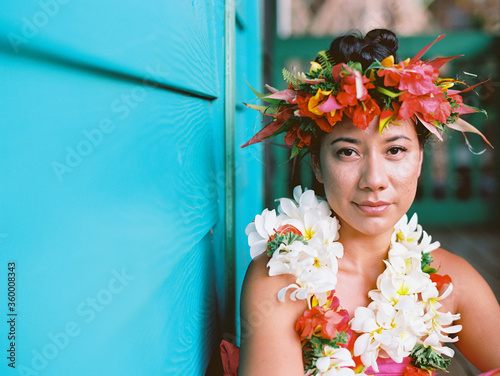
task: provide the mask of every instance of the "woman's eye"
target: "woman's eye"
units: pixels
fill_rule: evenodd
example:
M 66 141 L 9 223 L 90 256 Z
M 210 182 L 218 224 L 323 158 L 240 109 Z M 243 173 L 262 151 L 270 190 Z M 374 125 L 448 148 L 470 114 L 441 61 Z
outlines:
M 348 157 L 352 156 L 356 153 L 353 149 L 345 148 L 337 151 L 337 155 L 339 156 Z
M 406 151 L 408 149 L 401 147 L 392 147 L 388 149 L 387 153 L 391 155 L 396 155 Z

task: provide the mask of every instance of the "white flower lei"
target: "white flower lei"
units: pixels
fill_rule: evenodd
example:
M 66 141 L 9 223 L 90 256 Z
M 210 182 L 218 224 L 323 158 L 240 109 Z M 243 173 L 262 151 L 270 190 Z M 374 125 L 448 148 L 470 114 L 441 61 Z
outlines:
M 452 283 L 441 296 L 429 274 L 421 271 L 422 255 L 427 254 L 440 246 L 439 242 L 431 243 L 431 238 L 417 223 L 416 213 L 409 222 L 406 215 L 395 225 L 387 260 L 385 271 L 377 278 L 377 289 L 368 292 L 372 302 L 366 307 L 357 307 L 350 323 L 351 329 L 360 334 L 354 345 L 354 356 L 360 356 L 363 365 L 378 372 L 377 359 L 380 353 L 391 358 L 399 364 L 419 345 L 450 357 L 454 356 L 454 351 L 442 344 L 459 340 L 448 336 L 461 330 L 461 325 L 447 326 L 459 318 L 460 314 L 444 313 L 437 311 L 442 305 L 438 302 L 452 293 Z M 252 259 L 266 251 L 268 243 L 282 226 L 293 226 L 300 231 L 306 241 L 296 240 L 289 244 L 281 243 L 268 261 L 269 275 L 290 274 L 296 276 L 296 282 L 281 289 L 278 294 L 278 300 L 284 301 L 287 290 L 292 290 L 290 298 L 307 300 L 309 305 L 313 296 L 322 304 L 326 301 L 328 292 L 334 290 L 337 282 L 338 260 L 343 257 L 343 246 L 338 241 L 340 224 L 332 214 L 327 201 L 316 196 L 313 190 L 303 191 L 298 185 L 293 192 L 294 200 L 283 198 L 279 200 L 278 213 L 266 209 L 246 227 Z M 354 375 L 354 370 L 347 368 L 355 365 L 351 354 L 346 359 L 346 352 L 324 348 L 324 358 L 319 358 L 316 365 L 317 375 Z

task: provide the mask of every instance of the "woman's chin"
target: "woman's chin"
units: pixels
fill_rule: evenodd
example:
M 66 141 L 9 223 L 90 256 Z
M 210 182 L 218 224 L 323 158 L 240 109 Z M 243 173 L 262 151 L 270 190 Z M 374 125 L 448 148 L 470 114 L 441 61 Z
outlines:
M 351 221 L 346 221 L 341 218 L 339 219 L 341 226 L 340 232 L 345 234 L 348 233 L 352 235 L 358 234 L 358 235 L 372 236 L 376 236 L 383 235 L 388 233 L 392 233 L 394 226 L 400 218 L 394 219 L 395 217 L 391 216 L 389 217 L 381 215 L 383 216 L 372 216 L 361 218 L 355 219 Z

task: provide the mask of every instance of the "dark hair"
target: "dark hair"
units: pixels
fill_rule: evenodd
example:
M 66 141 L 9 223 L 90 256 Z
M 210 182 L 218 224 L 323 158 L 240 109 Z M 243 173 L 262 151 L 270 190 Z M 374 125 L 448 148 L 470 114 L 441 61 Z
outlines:
M 360 62 L 362 67 L 364 71 L 376 60 L 381 61 L 390 55 L 394 56 L 395 62 L 399 62 L 397 55 L 399 44 L 397 37 L 392 31 L 385 29 L 375 29 L 370 31 L 363 37 L 360 32 L 354 32 L 350 34 L 339 37 L 333 40 L 327 53 L 333 64 L 355 62 Z M 415 127 L 417 134 L 420 147 L 424 148 L 429 132 L 421 122 L 417 120 Z M 309 148 L 312 154 L 317 154 L 319 151 L 320 142 L 326 132 L 319 131 L 317 137 L 314 137 Z
M 388 56 L 393 55 L 397 59 L 396 55 L 399 45 L 398 39 L 392 31 L 384 29 L 375 29 L 368 32 L 364 38 L 360 35 L 351 34 L 339 37 L 333 40 L 328 53 L 331 59 L 336 63 L 347 63 L 351 61 L 360 62 L 365 71 L 371 63 L 376 60 L 381 61 Z

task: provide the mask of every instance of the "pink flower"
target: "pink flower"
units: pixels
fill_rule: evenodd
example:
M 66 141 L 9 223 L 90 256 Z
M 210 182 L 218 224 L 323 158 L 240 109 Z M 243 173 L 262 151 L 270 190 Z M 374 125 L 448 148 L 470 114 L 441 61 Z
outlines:
M 399 89 L 403 91 L 406 90 L 411 94 L 419 96 L 433 93 L 434 94 L 440 93 L 441 91 L 440 87 L 436 86 L 435 82 L 439 76 L 439 71 L 430 65 L 422 63 L 421 61 L 417 61 L 416 63 L 401 70 L 401 75 L 399 85 Z
M 400 97 L 402 102 L 401 107 L 399 113 L 398 119 L 402 120 L 407 119 L 413 116 L 417 113 L 422 114 L 433 114 L 440 105 L 442 101 L 446 101 L 444 93 L 440 92 L 437 94 L 422 95 L 418 96 L 406 93 Z

